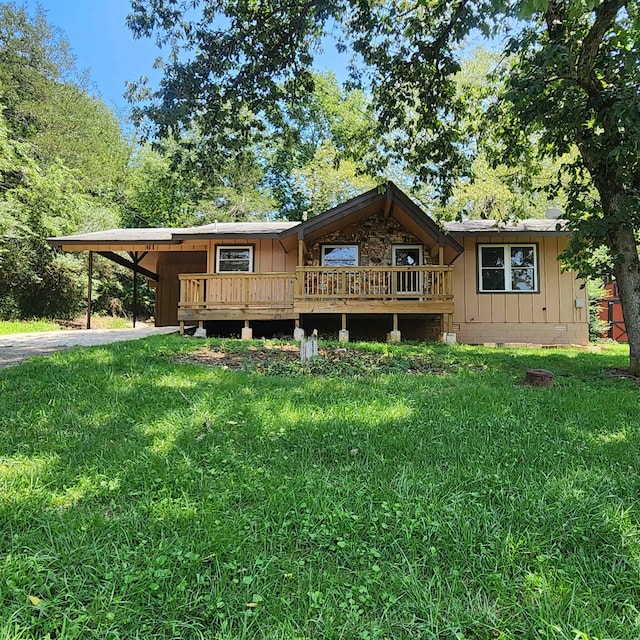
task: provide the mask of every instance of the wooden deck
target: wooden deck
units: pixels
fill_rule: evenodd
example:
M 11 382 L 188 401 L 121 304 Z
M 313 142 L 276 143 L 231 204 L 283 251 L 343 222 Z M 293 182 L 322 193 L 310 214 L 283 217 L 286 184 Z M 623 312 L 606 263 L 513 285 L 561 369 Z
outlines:
M 296 319 L 302 314 L 318 313 L 363 314 L 453 314 L 453 266 L 424 266 L 419 267 L 299 267 L 291 273 L 181 274 L 178 320 L 185 322 L 216 320 Z

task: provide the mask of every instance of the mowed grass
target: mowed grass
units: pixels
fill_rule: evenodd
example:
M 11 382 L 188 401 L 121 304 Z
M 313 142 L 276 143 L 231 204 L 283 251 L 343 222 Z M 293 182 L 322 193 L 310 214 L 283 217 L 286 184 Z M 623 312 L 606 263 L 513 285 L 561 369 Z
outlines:
M 0 638 L 403 639 L 628 639 L 640 637 L 640 490 L 639 385 L 606 372 L 625 365 L 629 354 L 623 347 L 596 353 L 559 350 L 502 350 L 440 345 L 355 345 L 353 354 L 379 352 L 399 361 L 398 373 L 352 375 L 338 366 L 330 375 L 276 375 L 226 370 L 175 359 L 204 343 L 172 336 L 67 352 L 0 371 Z M 557 374 L 553 389 L 523 387 L 526 368 L 545 367 Z M 408 375 L 402 371 L 413 353 L 445 366 L 443 373 Z M 214 350 L 246 350 L 252 345 L 208 340 Z
M 44 320 L 32 320 L 28 321 L 18 320 L 14 321 L 0 321 L 0 335 L 5 335 L 19 333 L 35 332 L 54 331 L 61 329 L 61 326 L 52 321 Z
M 86 325 L 86 318 L 80 317 L 72 321 L 61 320 L 57 322 L 53 320 L 42 319 L 30 320 L 0 321 L 0 335 L 35 332 L 56 331 L 73 328 L 75 329 L 82 328 Z M 131 328 L 133 325 L 131 319 L 114 316 L 94 315 L 91 323 L 93 329 L 118 329 Z

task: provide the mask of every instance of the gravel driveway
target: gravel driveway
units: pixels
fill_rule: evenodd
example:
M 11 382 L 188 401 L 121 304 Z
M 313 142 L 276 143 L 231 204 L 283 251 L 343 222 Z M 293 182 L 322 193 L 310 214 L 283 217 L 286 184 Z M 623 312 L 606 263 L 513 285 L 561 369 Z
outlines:
M 134 329 L 109 329 L 71 330 L 14 334 L 0 336 L 0 369 L 17 364 L 35 355 L 45 355 L 77 346 L 90 346 L 108 344 L 114 342 L 139 339 L 152 335 L 173 333 L 179 330 L 178 326 L 158 327 L 142 327 Z

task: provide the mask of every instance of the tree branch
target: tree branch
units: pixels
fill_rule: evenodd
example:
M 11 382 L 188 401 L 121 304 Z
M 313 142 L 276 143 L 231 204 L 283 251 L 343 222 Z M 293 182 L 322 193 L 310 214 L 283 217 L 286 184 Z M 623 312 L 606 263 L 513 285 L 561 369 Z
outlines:
M 589 92 L 599 89 L 598 83 L 593 75 L 593 71 L 598 51 L 604 36 L 614 23 L 617 14 L 620 9 L 627 4 L 627 0 L 605 0 L 595 11 L 596 17 L 594 23 L 584 39 L 582 45 L 580 54 L 577 65 L 577 75 L 578 83 Z

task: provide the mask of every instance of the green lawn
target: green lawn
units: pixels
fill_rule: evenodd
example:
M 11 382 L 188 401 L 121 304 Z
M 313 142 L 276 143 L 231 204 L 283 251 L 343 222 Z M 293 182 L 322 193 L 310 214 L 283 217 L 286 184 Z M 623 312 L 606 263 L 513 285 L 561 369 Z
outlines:
M 31 332 L 55 331 L 61 329 L 61 326 L 52 321 L 44 320 L 36 320 L 26 321 L 16 320 L 14 321 L 0 321 L 0 335 Z
M 573 640 L 640 637 L 640 490 L 639 385 L 608 373 L 610 367 L 624 367 L 629 353 L 622 347 L 595 353 L 560 350 L 495 350 L 467 347 L 362 345 L 331 366 L 320 363 L 313 375 L 297 373 L 299 366 L 263 356 L 259 373 L 198 364 L 185 357 L 204 343 L 169 335 L 135 342 L 71 351 L 0 371 L 0 639 L 29 638 L 393 639 L 512 640 L 547 638 Z M 208 341 L 213 350 L 234 351 L 241 368 L 252 369 L 259 344 Z M 557 373 L 554 389 L 522 387 L 526 368 L 545 367 Z M 419 356 L 423 373 L 406 373 Z
M 57 331 L 67 327 L 71 324 L 76 328 L 85 327 L 86 318 L 78 318 L 72 322 L 64 321 L 60 321 L 60 324 L 53 320 L 28 320 L 0 321 L 0 335 L 32 332 Z M 120 329 L 132 327 L 132 321 L 126 318 L 96 315 L 92 317 L 92 328 L 97 329 Z

